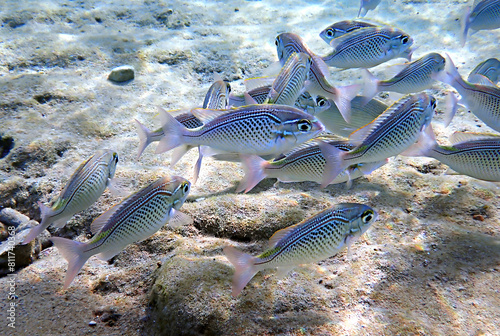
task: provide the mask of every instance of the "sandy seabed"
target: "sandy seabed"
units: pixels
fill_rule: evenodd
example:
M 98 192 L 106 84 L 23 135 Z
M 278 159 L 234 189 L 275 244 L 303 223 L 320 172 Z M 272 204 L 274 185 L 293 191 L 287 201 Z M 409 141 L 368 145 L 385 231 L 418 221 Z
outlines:
M 3 299 L 10 294 L 9 280 L 15 278 L 17 300 L 14 330 L 8 326 L 7 311 L 11 300 L 0 299 L 0 335 L 149 335 L 156 334 L 237 335 L 500 335 L 500 250 L 499 199 L 496 185 L 457 175 L 445 175 L 446 167 L 433 159 L 397 157 L 370 175 L 355 181 L 351 190 L 336 184 L 321 191 L 315 183 L 273 184 L 275 180 L 265 180 L 247 195 L 235 194 L 235 186 L 244 174 L 239 165 L 206 159 L 199 178 L 183 208 L 195 221 L 193 226 L 172 230 L 166 227 L 148 240 L 129 246 L 109 264 L 91 257 L 67 292 L 62 289 L 67 263 L 53 246 L 43 250 L 36 262 L 0 280 L 0 294 Z M 196 154 L 192 150 L 173 169 L 169 168 L 170 154 L 156 155 L 151 147 L 137 161 L 136 157 L 138 141 L 133 119 L 137 119 L 152 128 L 158 126 L 157 105 L 169 110 L 200 106 L 215 72 L 230 82 L 234 92 L 243 92 L 242 79 L 259 76 L 277 60 L 273 38 L 284 31 L 300 34 L 313 51 L 325 55 L 330 48 L 317 36 L 322 29 L 333 22 L 356 17 L 358 1 L 16 1 L 4 0 L 0 8 L 0 136 L 14 140 L 13 152 L 0 160 L 0 207 L 12 207 L 36 220 L 40 219 L 36 201 L 48 202 L 58 195 L 75 166 L 101 148 L 112 148 L 121 155 L 116 176 L 133 191 L 164 174 L 176 174 L 191 178 Z M 314 265 L 299 266 L 284 279 L 275 279 L 273 270 L 257 275 L 238 298 L 230 298 L 232 268 L 220 249 L 231 242 L 251 253 L 261 251 L 270 235 L 279 228 L 295 223 L 337 202 L 358 202 L 368 204 L 379 212 L 379 220 L 352 248 L 351 255 L 344 253 Z M 482 60 L 498 56 L 499 31 L 481 31 L 470 37 L 463 48 L 460 42 L 460 22 L 466 6 L 466 1 L 384 1 L 366 17 L 396 25 L 415 39 L 415 59 L 429 52 L 449 53 L 463 77 Z M 57 235 L 83 240 L 89 238 L 88 226 L 93 219 L 121 199 L 108 191 L 88 210 L 75 216 Z M 439 142 L 445 144 L 453 131 L 492 131 L 463 107 L 447 129 L 440 124 L 442 107 L 438 107 L 434 128 Z M 178 297 L 171 293 L 175 313 L 163 312 L 157 298 L 162 280 L 180 284 Z M 106 79 L 112 68 L 125 64 L 135 66 L 135 80 L 117 86 Z M 331 82 L 338 86 L 362 82 L 359 70 L 332 71 Z M 182 271 L 188 264 L 212 263 L 209 270 L 186 276 Z M 441 105 L 450 86 L 438 84 L 431 91 Z M 395 60 L 372 69 L 375 75 L 384 78 L 389 65 L 402 62 Z M 199 283 L 214 283 L 213 288 L 199 287 Z M 171 271 L 171 279 L 163 275 L 162 270 Z

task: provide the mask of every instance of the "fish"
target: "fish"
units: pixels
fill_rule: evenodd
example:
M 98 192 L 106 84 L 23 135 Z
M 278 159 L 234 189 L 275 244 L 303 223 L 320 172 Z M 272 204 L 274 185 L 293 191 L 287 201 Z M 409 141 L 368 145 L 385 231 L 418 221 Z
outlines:
M 355 95 L 360 91 L 362 85 L 356 84 L 340 87 L 335 87 L 330 84 L 327 79 L 329 72 L 328 68 L 321 58 L 312 52 L 305 44 L 300 36 L 292 33 L 282 33 L 277 36 L 275 40 L 275 44 L 277 48 L 277 55 L 282 65 L 294 52 L 298 53 L 303 52 L 310 56 L 312 61 L 308 75 L 308 79 L 305 84 L 305 90 L 310 93 L 312 97 L 320 96 L 331 99 L 334 101 L 345 120 L 349 121 L 350 102 Z
M 483 30 L 490 30 L 500 28 L 500 0 L 482 0 L 474 3 L 473 8 L 471 6 L 467 8 L 465 17 L 462 24 L 463 28 L 463 35 L 462 39 L 463 45 L 465 44 L 469 28 L 476 31 Z
M 381 0 L 360 0 L 360 6 L 357 17 L 364 17 L 367 13 L 369 10 L 373 10 L 380 4 Z
M 235 268 L 232 285 L 232 296 L 236 297 L 253 277 L 260 271 L 269 268 L 278 268 L 278 276 L 284 276 L 294 267 L 301 264 L 312 263 L 320 261 L 335 255 L 344 249 L 349 248 L 355 240 L 365 233 L 377 218 L 377 212 L 367 205 L 355 203 L 342 203 L 332 206 L 301 222 L 275 232 L 269 240 L 269 248 L 257 257 L 244 253 L 232 246 L 226 246 L 223 250 L 224 254 Z
M 231 91 L 231 87 L 229 83 L 223 80 L 218 76 L 216 76 L 216 80 L 210 87 L 204 99 L 203 108 L 212 109 L 224 109 L 228 107 L 228 101 Z M 139 159 L 143 152 L 151 143 L 160 141 L 164 134 L 162 127 L 154 131 L 150 130 L 139 121 L 135 119 L 136 126 L 140 143 L 139 145 L 137 159 Z M 188 129 L 196 128 L 202 126 L 201 121 L 194 116 L 190 111 L 176 115 L 175 118 Z
M 179 211 L 190 191 L 190 182 L 179 176 L 163 177 L 148 185 L 137 192 L 132 194 L 95 219 L 91 224 L 91 231 L 93 236 L 89 241 L 84 243 L 60 237 L 52 237 L 51 240 L 68 263 L 68 268 L 63 288 L 67 289 L 85 263 L 91 256 L 95 255 L 102 260 L 109 260 L 130 244 L 148 238 L 156 232 L 167 222 L 172 226 L 184 225 L 193 222 L 189 216 Z
M 500 135 L 496 134 L 461 132 L 455 132 L 450 137 L 451 146 L 442 146 L 437 143 L 434 134 L 426 135 L 420 138 L 418 142 L 401 154 L 407 156 L 421 156 L 430 157 L 438 160 L 442 163 L 447 165 L 455 172 L 452 174 L 460 174 L 469 176 L 477 179 L 494 182 L 500 182 Z
M 271 160 L 267 160 L 255 155 L 244 156 L 242 161 L 245 175 L 235 192 L 243 191 L 248 192 L 258 184 L 263 178 L 276 178 L 281 182 L 295 182 L 312 181 L 318 183 L 322 182 L 323 173 L 326 162 L 318 143 L 322 141 L 347 152 L 356 146 L 344 140 L 340 140 L 336 137 L 330 137 L 320 136 L 306 142 L 280 157 Z M 336 184 L 346 182 L 349 184 L 353 180 L 371 172 L 383 165 L 386 161 L 371 163 L 360 163 L 349 167 L 338 175 L 330 184 Z
M 247 95 L 251 97 L 254 103 L 259 104 L 264 104 L 268 98 L 269 94 L 271 90 L 272 84 L 260 86 L 251 89 L 246 92 L 246 96 L 245 94 L 237 95 L 232 93 L 229 97 L 229 101 L 228 105 L 232 107 L 239 107 L 243 106 L 248 105 L 248 99 Z
M 347 137 L 354 131 L 370 123 L 387 109 L 388 106 L 376 99 L 372 99 L 365 103 L 365 97 L 361 96 L 356 96 L 351 102 L 351 115 L 349 124 L 345 121 L 334 104 L 329 104 L 329 108 L 314 115 L 320 120 L 325 127 L 326 130 L 338 136 Z
M 478 64 L 470 73 L 467 79 L 468 82 L 476 84 L 489 85 L 496 85 L 498 82 L 500 74 L 500 61 L 495 58 L 490 58 Z
M 345 21 L 340 21 L 333 24 L 327 27 L 320 32 L 319 36 L 329 45 L 333 39 L 343 35 L 357 29 L 367 27 L 375 27 L 379 25 L 368 22 L 359 20 L 343 20 Z
M 63 189 L 51 207 L 38 202 L 41 214 L 41 220 L 40 224 L 32 228 L 28 235 L 23 239 L 23 244 L 27 244 L 40 234 L 52 223 L 59 228 L 64 227 L 67 221 L 75 214 L 86 209 L 96 201 L 110 184 L 115 172 L 118 161 L 118 154 L 111 150 L 99 150 L 79 166 L 72 175 Z
M 287 105 L 265 104 L 254 104 L 227 110 L 192 109 L 193 114 L 203 122 L 203 126 L 191 130 L 186 128 L 171 116 L 160 108 L 163 127 L 165 135 L 157 147 L 157 154 L 176 148 L 171 160 L 171 165 L 175 164 L 185 153 L 189 146 L 207 146 L 216 151 L 245 154 L 266 155 L 274 154 L 278 155 L 288 151 L 292 148 L 314 137 L 324 130 L 323 125 L 314 117 L 296 108 Z
M 448 110 L 452 111 L 449 120 L 453 117 L 458 103 L 466 106 L 471 112 L 488 126 L 497 131 L 500 131 L 500 88 L 490 85 L 474 84 L 464 80 L 458 71 L 449 55 L 446 55 L 446 66 L 444 71 L 434 74 L 434 78 L 450 85 L 460 94 L 461 100 L 452 99 L 448 104 Z
M 429 53 L 414 61 L 408 64 L 398 73 L 393 77 L 387 80 L 379 80 L 366 69 L 363 69 L 364 84 L 363 93 L 367 101 L 373 98 L 378 92 L 383 91 L 395 92 L 403 94 L 416 93 L 431 88 L 436 81 L 430 76 L 444 70 L 445 66 L 445 60 L 439 53 Z
M 370 68 L 396 58 L 405 58 L 411 61 L 413 38 L 401 30 L 390 27 L 367 27 L 357 29 L 332 40 L 330 44 L 333 48 L 332 52 L 320 58 L 329 66 L 343 69 L 356 68 Z
M 422 131 L 432 132 L 430 124 L 436 104 L 435 98 L 423 92 L 418 94 L 406 95 L 396 102 L 369 124 L 354 132 L 350 135 L 349 140 L 358 146 L 347 152 L 322 142 L 320 147 L 327 162 L 324 171 L 323 180 L 321 187 L 325 187 L 343 171 L 352 165 L 363 162 L 372 162 L 381 161 L 399 154 L 407 149 L 416 142 Z

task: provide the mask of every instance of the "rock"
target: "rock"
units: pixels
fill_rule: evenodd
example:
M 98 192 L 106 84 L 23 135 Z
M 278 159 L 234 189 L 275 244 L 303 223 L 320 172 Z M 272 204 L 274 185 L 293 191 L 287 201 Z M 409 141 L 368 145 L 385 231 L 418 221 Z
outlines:
M 96 326 L 97 324 L 97 322 L 95 321 L 90 321 L 89 324 L 89 326 Z
M 5 208 L 1 210 L 0 211 L 0 222 L 1 222 L 8 226 L 12 226 L 16 227 L 16 228 L 30 220 L 29 217 L 11 208 Z
M 117 67 L 112 70 L 108 76 L 108 80 L 116 82 L 125 82 L 134 79 L 134 68 L 131 66 L 126 65 L 118 67 Z
M 301 329 L 325 324 L 329 320 L 324 313 L 324 302 L 328 301 L 328 291 L 322 286 L 313 283 L 309 269 L 303 268 L 290 273 L 285 279 L 280 280 L 275 277 L 274 271 L 260 272 L 254 277 L 237 298 L 231 297 L 231 285 L 234 269 L 219 250 L 228 243 L 221 239 L 213 246 L 204 246 L 203 251 L 212 251 L 214 256 L 205 256 L 198 254 L 176 255 L 165 261 L 159 270 L 150 295 L 151 314 L 146 327 L 147 334 L 179 335 L 252 335 L 292 333 Z
M 31 242 L 24 245 L 21 244 L 32 228 L 40 223 L 30 219 L 26 216 L 21 214 L 13 209 L 6 208 L 0 211 L 0 216 L 3 220 L 2 227 L 5 228 L 7 235 L 0 244 L 0 275 L 11 273 L 15 270 L 22 268 L 28 265 L 37 258 L 42 248 L 50 246 L 50 233 L 46 230 Z

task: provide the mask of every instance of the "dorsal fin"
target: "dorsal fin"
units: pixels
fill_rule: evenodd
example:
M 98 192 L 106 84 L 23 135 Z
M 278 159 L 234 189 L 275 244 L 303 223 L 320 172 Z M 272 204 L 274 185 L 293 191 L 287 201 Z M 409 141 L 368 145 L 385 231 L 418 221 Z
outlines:
M 491 139 L 496 140 L 500 140 L 500 135 L 489 133 L 483 133 L 463 132 L 455 132 L 450 136 L 449 140 L 454 146 L 461 143 L 480 140 Z
M 244 80 L 244 84 L 247 92 L 252 90 L 258 88 L 266 86 L 270 86 L 274 83 L 275 77 L 269 76 L 265 76 L 267 77 L 261 77 L 251 78 Z
M 302 222 L 295 224 L 277 231 L 270 237 L 269 242 L 269 248 L 272 248 L 276 246 L 278 242 L 295 230 L 296 228 L 302 224 Z
M 211 109 L 195 108 L 191 110 L 191 113 L 197 118 L 204 124 L 214 119 L 231 111 L 233 110 L 231 109 L 221 109 L 223 110 Z
M 95 219 L 91 224 L 90 229 L 92 234 L 94 235 L 100 231 L 108 222 L 111 217 L 121 208 L 121 205 L 125 202 L 121 202 L 113 206 L 108 210 Z

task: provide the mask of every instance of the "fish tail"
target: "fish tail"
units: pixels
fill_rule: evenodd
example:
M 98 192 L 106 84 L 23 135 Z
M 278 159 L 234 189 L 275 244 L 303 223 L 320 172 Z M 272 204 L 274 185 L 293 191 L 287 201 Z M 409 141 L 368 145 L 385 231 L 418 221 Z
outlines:
M 160 113 L 162 128 L 164 132 L 164 136 L 160 141 L 156 149 L 156 154 L 165 152 L 182 145 L 183 133 L 186 128 L 178 121 L 171 115 L 166 111 L 160 107 L 158 107 Z
M 468 6 L 466 10 L 466 14 L 463 21 L 462 22 L 463 33 L 462 36 L 462 47 L 465 45 L 468 32 L 470 24 L 470 16 L 472 11 L 472 7 L 470 6 Z
M 67 289 L 70 285 L 80 270 L 86 262 L 88 260 L 89 256 L 84 255 L 84 249 L 85 243 L 83 243 L 59 237 L 52 237 L 51 240 L 65 259 L 68 261 L 68 267 L 66 275 L 65 283 L 63 288 Z
M 444 126 L 447 127 L 451 122 L 458 108 L 458 99 L 453 92 L 452 93 L 451 91 L 447 93 L 445 100 L 445 109 L 443 119 Z
M 253 277 L 258 271 L 254 265 L 255 257 L 248 254 L 242 252 L 231 246 L 228 246 L 223 249 L 223 251 L 227 258 L 233 265 L 235 268 L 235 272 L 233 277 L 232 290 L 232 296 L 236 297 Z
M 200 173 L 202 163 L 203 155 L 201 147 L 202 146 L 198 146 L 199 155 L 196 163 L 194 167 L 193 175 L 193 179 L 192 184 L 195 184 L 199 176 L 199 171 Z
M 379 91 L 378 86 L 379 80 L 372 74 L 367 69 L 363 69 L 362 73 L 363 85 L 363 102 L 361 103 L 365 104 L 369 102 Z
M 262 180 L 267 177 L 264 171 L 264 166 L 267 161 L 256 155 L 242 155 L 241 157 L 244 171 L 245 175 L 237 187 L 236 192 L 244 191 L 246 193 L 252 189 Z
M 145 126 L 136 119 L 135 120 L 138 134 L 140 143 L 139 144 L 137 159 L 139 159 L 143 152 L 149 145 L 152 141 L 152 137 L 151 136 L 152 132 Z
M 337 94 L 332 97 L 340 112 L 346 122 L 349 123 L 351 115 L 351 101 L 357 94 L 361 88 L 361 84 L 356 84 L 352 85 L 346 86 L 336 88 L 336 92 Z
M 446 62 L 444 71 L 439 71 L 441 72 L 431 74 L 431 78 L 445 83 L 450 85 L 454 87 L 459 93 L 463 90 L 460 89 L 466 85 L 460 74 L 454 64 L 450 56 L 446 53 Z
M 45 230 L 52 222 L 52 216 L 54 215 L 54 211 L 49 207 L 44 205 L 44 204 L 39 201 L 38 204 L 41 214 L 41 220 L 40 224 L 32 228 L 29 233 L 24 239 L 22 243 L 24 246 L 24 244 L 28 244 L 30 242 Z
M 330 184 L 341 172 L 347 168 L 343 160 L 343 156 L 345 152 L 341 150 L 336 147 L 331 145 L 324 142 L 320 142 L 319 146 L 324 157 L 326 161 L 325 167 L 323 173 L 321 188 L 324 188 Z
M 436 139 L 431 125 L 428 125 L 423 132 L 421 132 L 417 141 L 417 142 L 400 154 L 403 156 L 427 156 L 432 157 L 431 152 L 433 148 L 437 145 Z
M 360 7 L 358 12 L 357 17 L 363 17 L 367 14 L 368 10 L 364 8 L 363 4 L 364 6 L 363 0 L 360 0 Z

